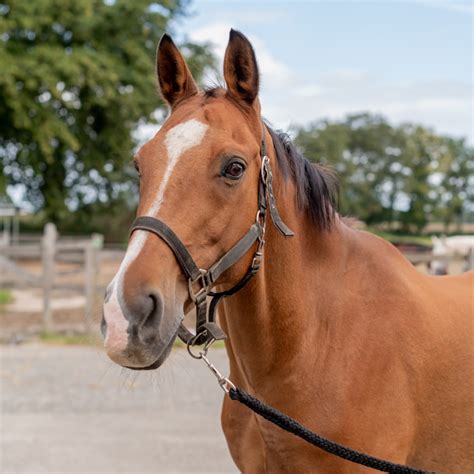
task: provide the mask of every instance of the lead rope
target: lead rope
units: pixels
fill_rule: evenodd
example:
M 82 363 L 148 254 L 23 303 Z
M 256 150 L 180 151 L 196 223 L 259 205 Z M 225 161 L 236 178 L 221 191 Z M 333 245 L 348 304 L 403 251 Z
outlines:
M 190 345 L 187 346 L 188 352 L 193 358 L 202 360 L 217 379 L 219 385 L 232 400 L 237 401 L 246 406 L 256 413 L 272 423 L 317 447 L 329 453 L 341 458 L 379 471 L 396 474 L 436 474 L 430 471 L 425 471 L 383 460 L 360 452 L 322 437 L 306 428 L 294 419 L 284 414 L 278 410 L 264 403 L 241 389 L 236 387 L 230 380 L 221 373 L 207 357 L 208 349 L 215 340 L 209 340 L 198 354 L 194 353 Z

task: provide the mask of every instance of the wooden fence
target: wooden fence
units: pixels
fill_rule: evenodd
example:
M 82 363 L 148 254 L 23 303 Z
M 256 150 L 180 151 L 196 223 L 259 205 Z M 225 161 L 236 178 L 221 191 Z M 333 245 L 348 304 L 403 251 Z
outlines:
M 84 319 L 85 329 L 89 334 L 92 330 L 93 312 L 98 286 L 97 277 L 101 261 L 110 259 L 119 260 L 123 257 L 123 249 L 113 247 L 103 250 L 103 237 L 99 234 L 93 234 L 88 238 L 66 237 L 58 235 L 55 225 L 51 223 L 46 225 L 42 236 L 21 235 L 16 243 L 0 247 L 0 286 L 26 288 L 40 288 L 42 292 L 42 323 L 44 331 L 54 331 L 52 312 L 52 295 L 54 290 L 71 290 L 84 295 Z M 464 270 L 474 265 L 474 256 L 467 257 L 455 256 L 433 256 L 430 250 L 417 252 L 405 249 L 404 255 L 413 265 L 424 267 L 425 271 L 429 272 L 429 265 L 434 260 L 445 262 L 450 267 L 456 267 Z M 41 262 L 41 272 L 37 274 L 30 272 L 17 263 L 22 260 L 32 260 Z M 69 275 L 84 273 L 83 283 L 66 283 L 60 278 Z M 60 269 L 58 263 L 73 264 L 72 268 Z
M 435 256 L 430 252 L 416 253 L 418 252 L 403 252 L 404 256 L 415 266 L 424 266 L 426 272 L 430 274 L 430 266 L 431 262 L 436 261 L 441 262 L 446 265 L 449 274 L 453 265 L 457 265 L 463 272 L 474 268 L 474 255 L 472 252 L 467 256 L 457 255 Z
M 53 290 L 73 290 L 84 294 L 85 300 L 84 319 L 86 332 L 90 333 L 92 329 L 93 306 L 97 289 L 97 279 L 99 260 L 98 255 L 103 245 L 103 237 L 99 234 L 94 234 L 89 238 L 85 239 L 69 238 L 60 238 L 53 222 L 45 225 L 43 237 L 29 238 L 22 242 L 4 246 L 0 246 L 0 281 L 3 287 L 17 287 L 38 288 L 42 289 L 43 301 L 42 322 L 44 331 L 54 331 L 51 304 Z M 41 260 L 41 274 L 34 274 L 21 267 L 16 261 L 25 260 Z M 61 284 L 57 282 L 57 277 L 84 272 L 84 279 L 83 284 Z M 57 271 L 57 262 L 75 263 L 75 268 L 64 271 Z

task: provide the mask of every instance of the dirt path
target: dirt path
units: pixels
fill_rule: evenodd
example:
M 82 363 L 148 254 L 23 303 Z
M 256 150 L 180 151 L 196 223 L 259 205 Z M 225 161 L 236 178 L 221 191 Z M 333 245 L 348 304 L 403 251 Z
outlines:
M 68 474 L 73 473 L 91 474 L 100 473 L 233 473 L 237 471 L 231 460 L 220 426 L 219 414 L 223 394 L 212 376 L 202 364 L 189 358 L 184 350 L 174 349 L 171 358 L 159 372 L 133 372 L 121 369 L 106 359 L 100 348 L 86 347 L 66 347 L 31 344 L 20 346 L 1 346 L 0 387 L 1 399 L 0 441 L 0 472 L 29 474 L 42 472 Z M 224 350 L 214 350 L 211 356 L 222 370 L 226 369 L 226 358 Z

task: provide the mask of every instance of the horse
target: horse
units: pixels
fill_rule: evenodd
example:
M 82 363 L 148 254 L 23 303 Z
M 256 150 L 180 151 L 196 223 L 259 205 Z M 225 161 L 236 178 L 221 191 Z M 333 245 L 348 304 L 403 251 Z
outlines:
M 155 136 L 140 148 L 134 159 L 141 180 L 137 216 L 161 220 L 174 233 L 201 269 L 207 268 L 231 249 L 259 217 L 259 182 L 264 158 L 272 168 L 273 207 L 294 235 L 283 234 L 277 225 L 264 225 L 264 251 L 258 271 L 239 292 L 221 302 L 218 321 L 228 337 L 225 343 L 232 382 L 328 438 L 374 456 L 422 469 L 453 473 L 474 472 L 474 465 L 472 295 L 473 273 L 456 276 L 421 275 L 393 245 L 372 234 L 352 228 L 336 210 L 337 185 L 334 175 L 321 165 L 311 165 L 286 135 L 274 131 L 261 117 L 258 65 L 253 47 L 245 35 L 231 29 L 223 66 L 225 86 L 199 89 L 183 57 L 169 35 L 163 35 L 157 50 L 157 77 L 162 96 L 171 112 Z M 102 328 L 106 353 L 116 364 L 136 370 L 157 369 L 167 360 L 185 315 L 193 306 L 192 291 L 170 244 L 141 227 L 133 230 L 124 260 L 106 292 L 103 311 Z M 277 428 L 237 403 L 224 396 L 221 420 L 230 453 L 239 470 L 245 473 L 362 473 L 370 470 L 332 456 Z M 217 289 L 227 289 L 242 280 L 252 263 L 257 242 L 213 283 Z
M 454 256 L 458 255 L 464 257 L 466 261 L 464 267 L 464 272 L 472 268 L 474 249 L 474 235 L 456 235 L 448 237 L 444 236 L 440 237 L 432 236 L 433 249 L 432 250 L 433 256 L 439 257 L 450 256 Z M 435 274 L 441 275 L 448 273 L 448 266 L 446 262 L 438 259 L 436 259 L 431 262 L 430 270 Z

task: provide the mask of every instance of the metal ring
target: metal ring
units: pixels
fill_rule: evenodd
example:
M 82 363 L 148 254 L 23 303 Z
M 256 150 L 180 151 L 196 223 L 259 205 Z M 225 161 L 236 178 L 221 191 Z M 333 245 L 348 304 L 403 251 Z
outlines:
M 206 356 L 210 347 L 216 340 L 215 338 L 211 337 L 210 339 L 206 340 L 198 354 L 194 353 L 191 348 L 199 337 L 206 335 L 208 331 L 205 328 L 205 330 L 195 335 L 188 341 L 187 346 L 187 351 L 193 358 L 197 359 L 201 359 Z
M 203 301 L 209 290 L 209 287 L 206 281 L 207 271 L 203 269 L 199 269 L 199 274 L 195 279 L 189 278 L 188 281 L 188 289 L 190 297 L 195 304 L 198 304 Z M 199 280 L 201 284 L 201 287 L 195 294 L 193 286 Z
M 264 232 L 266 223 L 266 213 L 264 210 L 260 209 L 258 209 L 256 215 L 256 223 L 260 226 L 260 230 L 261 228 L 263 233 Z
M 207 333 L 207 330 L 204 331 L 193 336 L 187 343 L 187 350 L 190 355 L 195 359 L 202 359 L 207 353 L 209 346 L 209 341 L 207 341 L 203 348 L 200 350 L 198 354 L 194 353 L 191 348 L 192 346 L 193 348 L 195 341 L 196 343 L 197 338 Z

